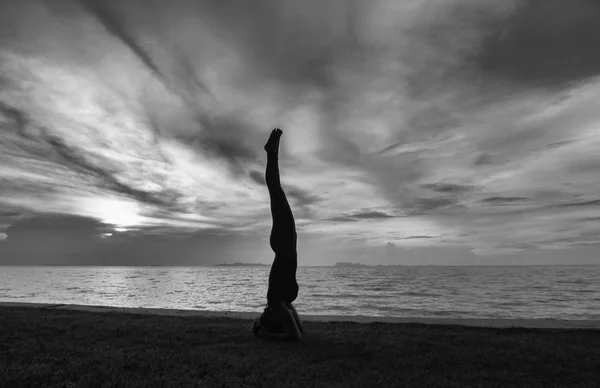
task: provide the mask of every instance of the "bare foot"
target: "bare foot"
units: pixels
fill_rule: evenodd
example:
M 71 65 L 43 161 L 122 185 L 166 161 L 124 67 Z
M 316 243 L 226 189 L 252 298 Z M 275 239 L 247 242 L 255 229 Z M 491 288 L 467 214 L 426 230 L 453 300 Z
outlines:
M 277 154 L 279 149 L 280 138 L 282 134 L 282 132 L 279 128 L 275 128 L 271 133 L 271 134 L 267 142 L 264 147 L 265 151 L 269 154 Z

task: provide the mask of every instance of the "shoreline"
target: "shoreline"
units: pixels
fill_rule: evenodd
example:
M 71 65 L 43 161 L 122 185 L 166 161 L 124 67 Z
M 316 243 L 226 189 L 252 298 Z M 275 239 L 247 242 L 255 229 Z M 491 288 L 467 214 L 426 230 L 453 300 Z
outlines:
M 533 328 L 556 329 L 600 329 L 600 320 L 573 320 L 551 319 L 509 319 L 467 318 L 429 318 L 407 317 L 384 317 L 368 316 L 306 315 L 300 313 L 301 320 L 312 322 L 336 322 L 371 323 L 411 323 L 433 325 L 452 325 L 497 328 Z M 136 308 L 67 304 L 30 303 L 14 302 L 0 302 L 0 307 L 18 307 L 68 310 L 103 313 L 119 313 L 166 316 L 227 318 L 247 320 L 253 320 L 259 317 L 261 311 L 251 312 L 227 311 L 192 310 L 153 308 Z

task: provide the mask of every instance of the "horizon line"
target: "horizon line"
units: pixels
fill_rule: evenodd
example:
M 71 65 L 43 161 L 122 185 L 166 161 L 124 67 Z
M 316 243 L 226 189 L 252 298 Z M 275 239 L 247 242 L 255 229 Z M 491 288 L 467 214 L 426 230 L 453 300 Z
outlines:
M 572 264 L 454 264 L 450 265 L 428 264 L 368 264 L 355 263 L 346 266 L 330 265 L 298 265 L 299 268 L 347 268 L 354 269 L 362 267 L 555 267 L 578 266 L 600 266 L 600 263 Z M 243 265 L 238 265 L 226 263 L 220 263 L 218 264 L 179 265 L 167 264 L 150 264 L 128 265 L 96 264 L 0 264 L 0 267 L 185 267 L 189 268 L 194 267 L 241 267 L 264 266 L 270 266 L 273 264 L 255 263 Z

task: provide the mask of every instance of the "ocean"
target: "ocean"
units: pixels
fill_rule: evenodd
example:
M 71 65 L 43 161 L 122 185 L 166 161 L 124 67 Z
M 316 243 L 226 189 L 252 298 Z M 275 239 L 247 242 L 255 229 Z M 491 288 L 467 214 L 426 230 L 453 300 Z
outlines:
M 300 314 L 333 315 L 357 315 L 385 317 L 482 318 L 515 318 L 600 319 L 600 266 L 458 267 L 423 266 L 419 267 L 370 267 L 366 268 L 300 267 L 297 274 L 300 292 L 295 305 Z M 8 266 L 0 268 L 0 301 L 43 303 L 224 311 L 261 311 L 265 304 L 269 267 L 29 267 Z

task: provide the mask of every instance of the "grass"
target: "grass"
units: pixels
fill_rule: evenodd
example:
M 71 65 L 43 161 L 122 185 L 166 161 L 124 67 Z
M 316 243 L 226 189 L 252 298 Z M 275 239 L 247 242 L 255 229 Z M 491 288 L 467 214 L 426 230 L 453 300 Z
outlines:
M 251 321 L 225 318 L 171 317 L 117 313 L 99 313 L 26 307 L 0 307 L 0 387 L 12 388 L 25 387 L 378 387 L 600 387 L 600 330 L 499 329 L 433 325 L 376 323 L 368 324 L 305 322 L 305 335 L 300 343 L 270 342 L 251 336 Z

